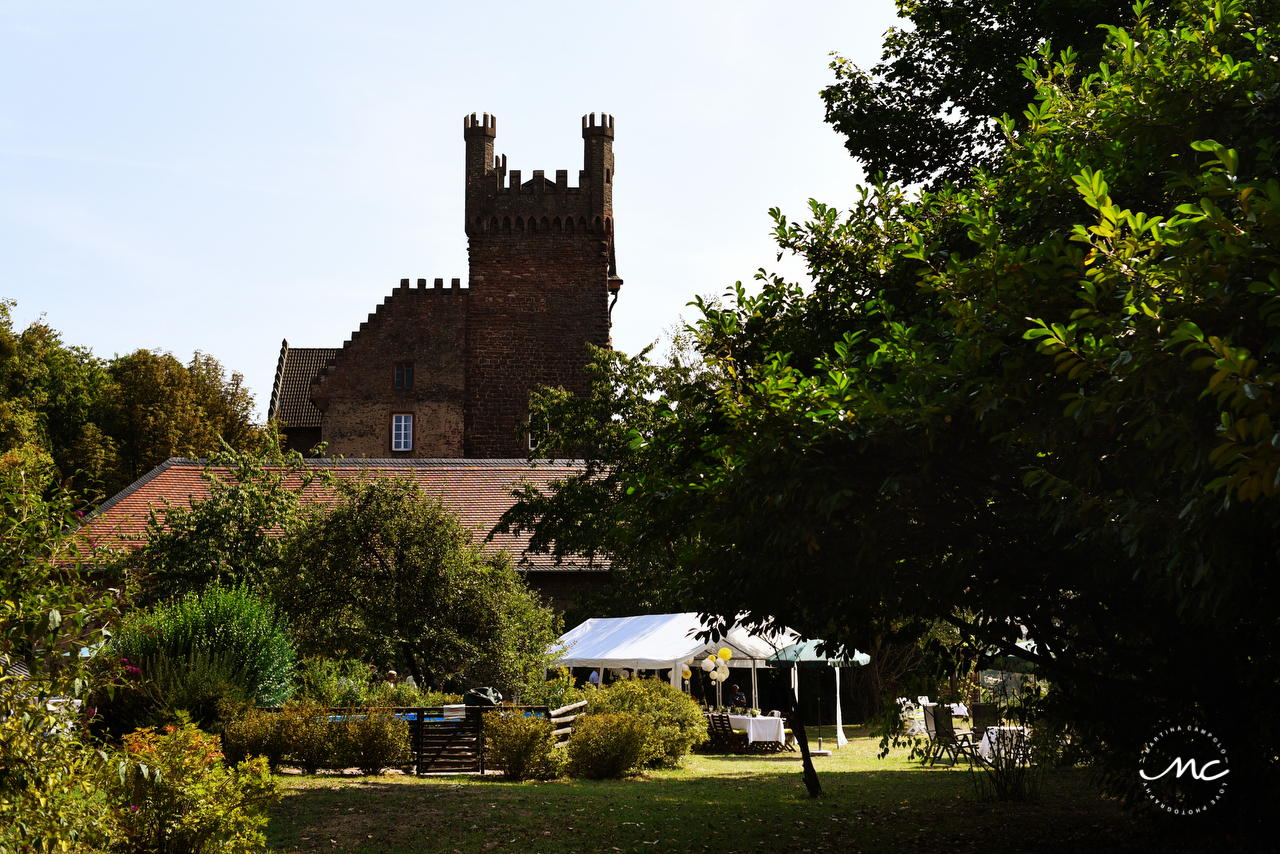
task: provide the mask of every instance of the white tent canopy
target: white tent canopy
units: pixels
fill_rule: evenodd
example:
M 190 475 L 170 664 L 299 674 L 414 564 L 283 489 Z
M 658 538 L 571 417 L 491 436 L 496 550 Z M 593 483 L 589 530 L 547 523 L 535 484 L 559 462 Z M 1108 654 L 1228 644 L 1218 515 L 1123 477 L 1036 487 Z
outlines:
M 725 647 L 733 652 L 731 663 L 740 666 L 749 665 L 753 672 L 753 696 L 756 692 L 754 673 L 757 667 L 767 667 L 766 658 L 799 639 L 790 629 L 771 634 L 754 634 L 741 627 L 735 627 L 719 641 L 699 641 L 696 635 L 705 629 L 696 613 L 590 619 L 563 635 L 559 640 L 566 650 L 553 666 L 628 669 L 671 669 L 670 682 L 679 688 L 681 666 L 691 658 L 701 658 Z
M 766 657 L 797 641 L 794 633 L 787 631 L 768 636 L 752 634 L 737 626 L 718 642 L 699 641 L 695 634 L 705 630 L 696 613 L 590 619 L 562 636 L 559 641 L 566 647 L 563 656 L 553 666 L 646 669 L 665 669 L 680 665 L 692 657 L 701 657 L 726 647 L 732 651 L 734 660 L 756 660 L 764 667 Z

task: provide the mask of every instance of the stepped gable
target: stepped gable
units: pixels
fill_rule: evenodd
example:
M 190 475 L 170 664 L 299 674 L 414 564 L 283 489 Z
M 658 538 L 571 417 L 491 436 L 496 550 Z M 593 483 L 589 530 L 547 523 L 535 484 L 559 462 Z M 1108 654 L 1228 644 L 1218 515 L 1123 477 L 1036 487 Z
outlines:
M 438 277 L 431 287 L 421 278 L 415 287 L 405 278 L 374 310 L 312 382 L 309 397 L 322 416 L 323 437 L 330 451 L 353 457 L 384 458 L 401 457 L 446 458 L 463 456 L 462 432 L 466 369 L 464 357 L 470 291 L 455 277 L 447 289 Z M 390 420 L 397 413 L 410 413 L 414 418 L 412 450 L 398 454 L 390 445 Z M 395 384 L 397 366 L 411 366 L 412 380 L 405 386 Z
M 553 480 L 582 469 L 579 461 L 545 461 L 534 464 L 519 459 L 498 460 L 420 459 L 318 459 L 306 461 L 309 468 L 330 470 L 339 477 L 408 477 L 415 481 L 429 497 L 439 498 L 447 509 L 457 514 L 463 525 L 475 532 L 477 542 L 485 552 L 506 551 L 520 570 L 535 573 L 603 573 L 608 567 L 588 567 L 584 560 L 568 560 L 558 566 L 550 555 L 525 555 L 529 534 L 496 536 L 490 543 L 483 540 L 514 501 L 510 493 L 524 481 L 546 489 Z M 168 460 L 107 501 L 85 520 L 89 536 L 131 549 L 141 548 L 141 542 L 125 538 L 143 533 L 151 510 L 164 508 L 166 502 L 184 506 L 208 497 L 208 485 L 204 478 L 205 460 L 177 458 Z M 316 482 L 301 495 L 304 504 L 330 502 L 333 493 Z

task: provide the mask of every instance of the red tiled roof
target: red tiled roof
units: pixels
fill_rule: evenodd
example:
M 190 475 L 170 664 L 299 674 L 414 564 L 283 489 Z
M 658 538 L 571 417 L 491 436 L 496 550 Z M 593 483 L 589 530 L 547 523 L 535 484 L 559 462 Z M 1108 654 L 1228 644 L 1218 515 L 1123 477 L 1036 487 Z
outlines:
M 524 553 L 529 535 L 497 535 L 491 543 L 482 542 L 504 511 L 514 503 L 511 493 L 523 480 L 545 488 L 553 481 L 580 469 L 577 463 L 569 461 L 530 463 L 526 460 L 450 459 L 323 459 L 305 461 L 310 468 L 329 469 L 342 478 L 366 475 L 413 478 L 428 496 L 440 498 L 445 507 L 458 514 L 463 524 L 475 532 L 477 541 L 486 550 L 506 550 L 521 569 L 536 571 L 586 569 L 585 562 L 568 560 L 558 566 L 550 555 Z M 205 461 L 173 457 L 101 505 L 85 522 L 90 533 L 98 539 L 110 538 L 127 547 L 138 548 L 141 542 L 122 538 L 144 532 L 151 508 L 163 508 L 165 500 L 176 505 L 202 499 L 209 493 L 203 476 Z M 303 503 L 331 500 L 332 492 L 315 483 L 302 492 Z

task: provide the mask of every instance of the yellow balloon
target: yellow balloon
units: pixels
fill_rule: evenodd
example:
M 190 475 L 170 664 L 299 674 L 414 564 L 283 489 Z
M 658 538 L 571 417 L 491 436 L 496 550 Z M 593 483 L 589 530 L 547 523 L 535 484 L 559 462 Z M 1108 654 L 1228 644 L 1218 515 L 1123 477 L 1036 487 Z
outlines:
M 732 656 L 732 651 L 727 648 L 721 648 L 718 653 L 718 657 L 723 660 L 728 661 Z
M 682 672 L 682 678 L 687 679 L 691 678 L 691 671 L 686 667 Z

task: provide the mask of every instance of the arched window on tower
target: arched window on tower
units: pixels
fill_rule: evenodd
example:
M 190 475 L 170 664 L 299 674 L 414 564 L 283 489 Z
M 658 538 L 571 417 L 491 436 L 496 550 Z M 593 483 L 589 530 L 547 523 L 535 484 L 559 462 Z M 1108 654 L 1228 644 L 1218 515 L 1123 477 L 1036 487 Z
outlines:
M 566 233 L 573 234 L 574 232 L 574 220 L 570 217 L 566 218 L 565 225 L 565 229 Z

